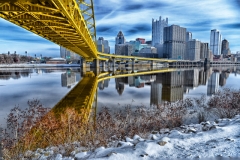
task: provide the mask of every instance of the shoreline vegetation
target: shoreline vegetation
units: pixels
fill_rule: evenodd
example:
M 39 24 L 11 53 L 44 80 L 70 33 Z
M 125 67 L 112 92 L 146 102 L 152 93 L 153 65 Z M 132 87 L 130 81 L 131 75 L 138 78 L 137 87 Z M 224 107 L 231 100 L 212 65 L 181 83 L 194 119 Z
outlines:
M 7 119 L 7 127 L 2 134 L 2 142 L 4 159 L 37 159 L 41 157 L 38 151 L 42 151 L 45 157 L 52 156 L 56 156 L 60 154 L 65 157 L 70 157 L 76 154 L 86 153 L 86 151 L 92 151 L 102 147 L 118 147 L 123 145 L 128 142 L 127 137 L 136 137 L 138 134 L 141 138 L 148 139 L 150 135 L 159 134 L 162 132 L 169 131 L 181 127 L 186 116 L 191 115 L 193 110 L 199 124 L 207 123 L 212 118 L 217 119 L 222 118 L 233 118 L 240 113 L 240 90 L 225 88 L 219 91 L 212 97 L 208 98 L 203 95 L 199 98 L 189 98 L 172 103 L 165 103 L 161 105 L 148 107 L 139 105 L 136 109 L 132 109 L 132 104 L 126 105 L 124 111 L 115 112 L 108 107 L 104 107 L 99 113 L 91 112 L 91 115 L 83 108 L 77 111 L 73 108 L 69 107 L 64 110 L 64 113 L 56 113 L 48 108 L 43 107 L 39 100 L 28 101 L 28 109 L 22 110 L 17 106 L 12 109 Z M 216 125 L 211 127 L 202 127 L 202 131 L 212 130 L 216 129 Z M 51 153 L 43 152 L 43 148 L 52 147 Z M 196 133 L 196 130 L 192 128 L 186 132 Z M 214 124 L 219 122 L 216 119 Z M 150 139 L 154 139 L 152 135 Z

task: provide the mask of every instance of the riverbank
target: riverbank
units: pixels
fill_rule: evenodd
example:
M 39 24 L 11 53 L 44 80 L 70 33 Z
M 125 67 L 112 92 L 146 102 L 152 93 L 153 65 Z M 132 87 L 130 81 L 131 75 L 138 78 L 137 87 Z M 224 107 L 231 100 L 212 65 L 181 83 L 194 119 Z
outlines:
M 0 64 L 0 68 L 41 68 L 56 67 L 80 67 L 80 64 Z
M 98 148 L 93 151 L 87 151 L 76 142 L 70 145 L 65 144 L 57 147 L 50 147 L 43 149 L 39 149 L 34 152 L 28 151 L 25 155 L 31 155 L 32 159 L 42 159 L 69 160 L 78 159 L 76 160 L 85 159 L 107 159 L 112 160 L 129 159 L 138 159 L 143 158 L 148 160 L 153 159 L 195 159 L 193 158 L 202 159 L 236 159 L 240 157 L 240 114 L 231 119 L 219 119 L 215 121 L 209 121 L 198 124 L 183 125 L 179 127 L 170 130 L 167 128 L 152 132 L 146 140 L 137 135 L 131 138 L 126 137 L 125 141 L 121 141 L 113 142 L 113 147 L 106 148 L 102 147 Z M 70 146 L 73 148 L 70 156 L 66 157 L 63 156 Z

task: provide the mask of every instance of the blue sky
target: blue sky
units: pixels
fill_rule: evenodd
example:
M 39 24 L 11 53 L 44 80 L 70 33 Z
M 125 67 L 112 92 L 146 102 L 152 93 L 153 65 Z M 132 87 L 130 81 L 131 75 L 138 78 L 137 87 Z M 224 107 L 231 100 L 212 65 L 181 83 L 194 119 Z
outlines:
M 133 40 L 138 37 L 144 38 L 147 40 L 151 40 L 151 30 L 152 18 L 157 19 L 161 16 L 165 19 L 167 16 L 169 20 L 169 25 L 175 24 L 187 28 L 187 30 L 193 33 L 193 38 L 201 40 L 203 42 L 209 42 L 211 29 L 219 29 L 223 38 L 227 39 L 230 43 L 230 48 L 233 52 L 240 51 L 240 0 L 203 0 L 199 1 L 183 0 L 133 0 L 129 1 L 121 0 L 108 0 L 107 2 L 104 0 L 95 0 L 95 11 L 97 30 L 97 37 L 103 37 L 110 42 L 111 52 L 114 51 L 115 38 L 119 30 L 122 30 L 127 41 Z M 0 52 L 4 53 L 17 51 L 17 53 L 22 54 L 26 51 L 31 54 L 35 54 L 39 55 L 41 54 L 55 57 L 59 55 L 59 46 L 27 31 L 0 18 Z

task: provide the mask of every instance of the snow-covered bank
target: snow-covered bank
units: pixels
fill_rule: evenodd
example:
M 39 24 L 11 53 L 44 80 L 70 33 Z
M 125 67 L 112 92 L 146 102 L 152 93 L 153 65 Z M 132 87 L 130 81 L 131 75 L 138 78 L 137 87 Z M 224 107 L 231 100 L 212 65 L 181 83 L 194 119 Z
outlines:
M 144 139 L 136 135 L 132 138 L 126 138 L 126 141 L 114 142 L 115 146 L 108 148 L 101 147 L 93 151 L 84 151 L 76 142 L 70 157 L 61 156 L 65 154 L 67 145 L 56 147 L 51 147 L 44 149 L 38 149 L 37 151 L 33 152 L 28 151 L 25 156 L 31 155 L 32 159 L 54 159 L 59 160 L 66 159 L 105 159 L 114 160 L 149 159 L 218 159 L 227 158 L 236 159 L 240 158 L 240 114 L 231 119 L 220 119 L 214 122 L 202 122 L 201 124 L 181 125 L 183 126 L 171 130 L 167 129 L 163 129 L 159 131 L 156 131 L 149 135 L 149 139 Z

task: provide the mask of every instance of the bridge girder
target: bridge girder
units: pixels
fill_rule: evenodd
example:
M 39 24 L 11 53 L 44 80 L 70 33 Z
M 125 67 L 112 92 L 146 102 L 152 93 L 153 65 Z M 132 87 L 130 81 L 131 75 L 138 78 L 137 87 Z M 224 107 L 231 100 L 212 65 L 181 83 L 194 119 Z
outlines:
M 84 13 L 92 9 L 92 14 L 94 26 L 90 26 L 83 15 L 79 5 L 82 4 L 86 5 L 84 1 L 80 0 L 11 0 L 13 1 L 5 0 L 0 0 L 0 17 L 1 17 L 40 36 L 64 47 L 82 56 L 83 58 L 91 60 L 97 58 L 97 51 L 96 47 L 94 39 L 96 39 L 95 21 L 94 17 L 93 4 L 91 0 L 91 5 L 88 5 L 87 6 L 91 8 L 86 11 L 84 9 Z M 90 32 L 89 28 L 94 27 L 94 33 Z M 93 39 L 93 34 L 95 38 Z M 89 16 L 87 19 L 89 20 Z

